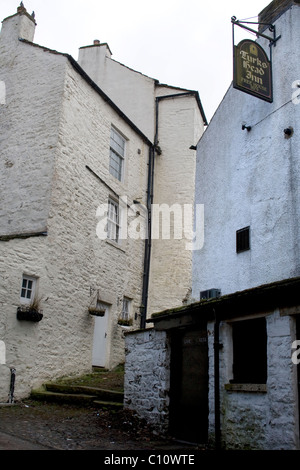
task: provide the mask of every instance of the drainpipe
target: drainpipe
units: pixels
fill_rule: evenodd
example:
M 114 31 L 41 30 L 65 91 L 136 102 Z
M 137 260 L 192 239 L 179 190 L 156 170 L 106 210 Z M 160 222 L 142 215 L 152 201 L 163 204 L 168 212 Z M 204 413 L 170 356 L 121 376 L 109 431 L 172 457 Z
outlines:
M 14 403 L 14 391 L 15 377 L 16 369 L 12 368 L 10 368 L 11 374 L 10 385 L 10 389 L 8 403 Z
M 142 301 L 141 314 L 140 328 L 145 330 L 146 324 L 147 310 L 150 267 L 151 245 L 152 219 L 153 188 L 154 174 L 154 167 L 155 147 L 152 145 L 149 149 L 148 173 L 147 194 L 147 232 L 145 242 L 144 264 L 143 281 Z
M 214 373 L 215 403 L 215 446 L 216 450 L 221 450 L 221 438 L 220 415 L 220 387 L 219 352 L 222 346 L 219 341 L 219 331 L 220 321 L 216 315 L 215 319 L 214 330 Z

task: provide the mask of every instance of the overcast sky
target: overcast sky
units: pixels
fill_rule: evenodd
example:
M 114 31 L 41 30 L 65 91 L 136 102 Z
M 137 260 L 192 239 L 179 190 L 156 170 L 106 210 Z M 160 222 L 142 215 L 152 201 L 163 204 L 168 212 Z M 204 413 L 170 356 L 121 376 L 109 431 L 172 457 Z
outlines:
M 231 17 L 235 16 L 240 20 L 249 18 L 256 22 L 258 13 L 269 4 L 271 0 L 216 0 L 212 1 L 188 0 L 119 0 L 23 0 L 24 5 L 30 15 L 34 10 L 37 24 L 34 42 L 58 51 L 72 55 L 77 61 L 79 47 L 92 44 L 94 39 L 98 39 L 102 42 L 107 42 L 112 52 L 112 58 L 133 69 L 169 85 L 198 91 L 208 120 L 210 120 L 232 81 L 232 32 Z M 9 0 L 0 0 L 0 20 L 15 13 L 21 1 Z M 247 37 L 255 39 L 255 35 L 248 34 L 245 30 L 235 27 L 235 42 Z

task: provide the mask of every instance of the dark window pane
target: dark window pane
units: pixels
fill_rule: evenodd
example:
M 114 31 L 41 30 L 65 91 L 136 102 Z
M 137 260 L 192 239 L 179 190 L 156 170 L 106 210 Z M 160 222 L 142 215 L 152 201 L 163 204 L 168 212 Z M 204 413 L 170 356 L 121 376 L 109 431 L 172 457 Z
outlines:
M 267 343 L 266 322 L 265 318 L 260 318 L 258 319 L 248 320 L 237 322 L 232 324 L 233 332 L 233 365 L 234 383 L 266 383 L 267 377 Z

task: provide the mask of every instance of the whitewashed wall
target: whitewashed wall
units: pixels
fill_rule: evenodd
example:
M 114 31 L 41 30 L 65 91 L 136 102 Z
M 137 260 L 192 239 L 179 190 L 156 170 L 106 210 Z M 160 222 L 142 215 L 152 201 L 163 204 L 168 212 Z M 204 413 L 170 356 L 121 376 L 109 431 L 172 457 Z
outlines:
M 220 326 L 220 342 L 223 346 L 220 350 L 220 415 L 222 448 L 230 450 L 299 450 L 299 413 L 297 393 L 297 366 L 291 361 L 292 343 L 295 338 L 295 318 L 287 316 L 281 316 L 279 310 L 266 313 L 267 333 L 267 382 L 265 391 L 259 391 L 258 386 L 253 386 L 251 391 L 245 389 L 236 391 L 228 390 L 225 387 L 233 377 L 232 366 L 232 335 L 230 323 L 222 322 Z M 166 332 L 149 329 L 145 331 L 136 331 L 126 335 L 125 390 L 125 407 L 136 411 L 140 417 L 144 418 L 160 433 L 168 435 L 169 417 L 170 358 L 170 347 Z M 208 448 L 215 449 L 215 393 L 214 370 L 214 323 L 208 323 L 209 393 Z
M 196 194 L 196 203 L 204 204 L 205 218 L 205 239 L 203 249 L 194 252 L 193 265 L 193 299 L 199 300 L 200 291 L 217 287 L 224 294 L 299 275 L 300 271 L 299 234 L 299 160 L 300 130 L 299 125 L 300 105 L 292 103 L 292 83 L 299 78 L 299 33 L 300 10 L 299 5 L 294 5 L 276 21 L 276 34 L 281 37 L 272 49 L 274 102 L 268 103 L 230 87 L 197 147 Z M 251 229 L 251 250 L 236 255 L 235 242 L 236 230 L 249 225 Z M 289 139 L 285 138 L 284 128 L 293 127 L 294 133 Z M 268 54 L 269 50 L 268 40 L 259 40 Z M 242 124 L 252 127 L 251 131 L 242 130 Z
M 166 332 L 152 329 L 146 329 L 127 334 L 125 339 L 126 343 L 126 353 L 124 391 L 124 407 L 136 411 L 140 417 L 146 419 L 151 426 L 160 433 L 167 433 L 168 430 L 170 374 L 170 348 Z
M 6 35 L 5 44 L 1 43 L 1 76 L 7 85 L 6 104 L 1 106 L 2 141 L 1 162 L 1 236 L 47 230 L 48 236 L 0 241 L 0 339 L 6 344 L 6 364 L 0 367 L 7 372 L 0 375 L 0 400 L 6 400 L 9 387 L 9 366 L 16 367 L 15 399 L 27 396 L 32 388 L 56 377 L 90 371 L 92 364 L 94 317 L 88 314 L 88 307 L 95 301 L 94 293 L 99 292 L 100 299 L 109 301 L 111 305 L 108 329 L 108 344 L 106 366 L 111 368 L 124 360 L 124 329 L 117 324 L 121 312 L 123 295 L 132 299 L 132 319 L 138 313 L 141 300 L 144 247 L 144 240 L 124 240 L 120 247 L 99 238 L 95 232 L 99 219 L 95 214 L 101 203 L 107 205 L 109 195 L 116 193 L 120 196 L 127 196 L 129 206 L 137 196 L 145 198 L 147 177 L 148 145 L 96 92 L 73 68 L 67 57 L 12 39 L 11 48 Z M 22 273 L 36 276 L 43 317 L 40 323 L 21 322 L 15 317 L 19 302 Z M 126 138 L 126 161 L 124 182 L 120 183 L 113 179 L 108 170 L 110 133 L 112 123 Z M 104 181 L 106 185 L 86 169 L 86 164 Z M 133 323 L 133 327 L 140 325 L 138 316 Z
M 224 345 L 220 351 L 220 388 L 221 434 L 222 446 L 228 449 L 251 450 L 294 450 L 299 448 L 299 429 L 297 389 L 297 367 L 292 363 L 291 352 L 292 342 L 295 335 L 295 319 L 288 316 L 281 316 L 278 310 L 267 314 L 267 380 L 265 392 L 255 391 L 227 391 L 224 386 L 233 378 L 232 365 L 232 336 L 230 324 L 220 323 L 220 343 Z M 215 394 L 214 373 L 214 345 L 213 324 L 208 324 L 209 356 L 209 443 L 214 446 L 215 434 L 215 405 L 214 398 Z
M 194 199 L 195 170 L 196 158 L 195 151 L 189 148 L 196 142 L 199 135 L 203 130 L 203 122 L 200 124 L 199 111 L 193 95 L 184 97 L 168 98 L 159 100 L 159 119 L 158 138 L 162 153 L 156 157 L 155 166 L 155 172 L 153 222 L 153 232 L 148 315 L 165 309 L 181 306 L 189 296 L 192 283 L 192 242 Z M 165 94 L 160 96 L 169 96 L 170 90 L 164 90 Z
M 181 305 L 189 297 L 192 283 L 192 252 L 189 248 L 193 226 L 193 217 L 188 218 L 188 212 L 184 213 L 184 204 L 189 205 L 192 211 L 194 203 L 195 162 L 196 158 L 195 151 L 189 148 L 197 143 L 204 130 L 204 122 L 194 95 L 169 99 L 167 96 L 188 92 L 187 90 L 160 84 L 155 80 L 129 68 L 112 59 L 107 44 L 80 48 L 78 62 L 95 81 L 143 131 L 153 143 L 156 129 L 156 119 L 158 119 L 158 144 L 162 155 L 156 154 L 154 178 L 154 204 L 161 206 L 166 205 L 166 222 L 170 229 L 170 240 L 163 239 L 162 233 L 163 223 L 160 219 L 153 217 L 153 227 L 155 231 L 155 238 L 152 242 L 148 305 L 148 316 L 157 311 Z M 177 204 L 182 226 L 180 239 L 174 239 L 174 224 L 172 208 Z M 156 115 L 156 100 L 159 96 L 158 113 Z M 156 231 L 156 226 L 160 224 L 160 230 Z M 167 221 L 170 214 L 170 222 Z

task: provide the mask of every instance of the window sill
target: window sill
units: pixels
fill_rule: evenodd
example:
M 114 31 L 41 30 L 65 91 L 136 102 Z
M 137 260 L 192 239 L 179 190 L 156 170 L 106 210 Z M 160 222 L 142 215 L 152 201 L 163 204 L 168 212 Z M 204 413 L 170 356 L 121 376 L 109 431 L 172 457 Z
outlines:
M 228 391 L 248 392 L 261 392 L 266 393 L 267 391 L 267 385 L 265 384 L 241 384 L 235 383 L 237 384 L 225 384 L 225 390 Z

